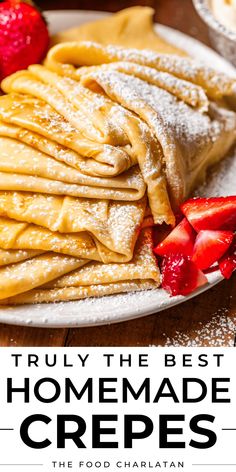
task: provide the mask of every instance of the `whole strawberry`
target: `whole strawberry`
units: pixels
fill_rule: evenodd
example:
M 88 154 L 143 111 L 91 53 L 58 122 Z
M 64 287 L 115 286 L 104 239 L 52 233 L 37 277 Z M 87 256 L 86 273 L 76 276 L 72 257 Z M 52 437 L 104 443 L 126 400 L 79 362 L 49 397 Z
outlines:
M 25 69 L 31 64 L 41 62 L 47 51 L 49 44 L 49 35 L 46 23 L 41 14 L 34 5 L 16 0 L 8 0 L 0 3 L 0 80 L 9 75 L 19 70 Z

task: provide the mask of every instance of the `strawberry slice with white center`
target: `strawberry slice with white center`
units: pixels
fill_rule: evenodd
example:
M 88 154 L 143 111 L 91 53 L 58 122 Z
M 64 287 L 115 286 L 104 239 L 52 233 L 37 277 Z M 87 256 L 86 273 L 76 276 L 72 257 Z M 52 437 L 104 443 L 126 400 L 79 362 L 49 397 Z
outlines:
M 166 290 L 172 295 L 187 295 L 192 292 L 199 287 L 206 284 L 208 282 L 206 277 L 201 270 L 200 271 L 197 267 L 189 257 L 182 254 L 171 254 L 164 258 L 162 264 L 161 273 L 162 271 L 162 287 Z
M 180 253 L 187 256 L 192 256 L 193 250 L 196 234 L 189 222 L 184 218 L 171 232 L 163 241 L 154 248 L 155 253 L 160 256 L 167 256 L 165 255 Z
M 236 196 L 231 196 L 229 197 L 199 198 L 188 199 L 181 207 L 183 213 L 196 231 L 198 232 L 202 230 L 227 230 L 236 231 Z
M 229 248 L 233 240 L 234 235 L 232 231 L 227 231 L 201 230 L 198 234 L 194 246 L 192 260 L 196 265 L 199 269 L 203 270 L 209 268 L 223 256 Z
M 219 262 L 219 267 L 222 274 L 226 279 L 230 279 L 231 276 L 234 270 L 236 270 L 236 237 L 233 243 L 230 247 L 228 251 L 224 255 Z

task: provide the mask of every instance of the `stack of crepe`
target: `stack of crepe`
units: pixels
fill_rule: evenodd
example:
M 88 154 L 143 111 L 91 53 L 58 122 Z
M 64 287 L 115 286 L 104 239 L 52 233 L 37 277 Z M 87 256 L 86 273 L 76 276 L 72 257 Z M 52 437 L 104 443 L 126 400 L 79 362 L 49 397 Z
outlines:
M 62 42 L 60 36 L 53 41 L 60 43 L 50 49 L 44 65 L 34 65 L 5 79 L 1 85 L 5 94 L 0 99 L 0 297 L 2 304 L 34 303 L 71 300 L 103 295 L 156 288 L 160 283 L 160 275 L 152 249 L 151 225 L 165 223 L 172 226 L 175 222 L 174 211 L 204 177 L 208 167 L 223 158 L 235 141 L 236 135 L 236 81 L 180 55 L 151 32 L 150 9 L 134 8 L 94 25 L 89 25 L 63 34 L 76 41 Z M 145 48 L 149 37 L 154 49 L 140 49 L 131 33 L 139 24 L 141 32 L 145 21 Z M 121 31 L 124 17 L 130 43 L 119 47 L 118 30 L 124 41 Z M 112 28 L 114 41 L 107 46 L 107 37 Z M 147 24 L 150 30 L 147 36 Z

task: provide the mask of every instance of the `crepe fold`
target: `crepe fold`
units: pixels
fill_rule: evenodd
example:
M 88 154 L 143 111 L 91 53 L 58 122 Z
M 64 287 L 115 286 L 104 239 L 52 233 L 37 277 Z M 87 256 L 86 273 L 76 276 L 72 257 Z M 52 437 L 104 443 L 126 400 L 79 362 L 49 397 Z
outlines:
M 85 264 L 86 261 L 62 255 L 57 255 L 50 253 L 46 253 L 21 262 L 0 268 L 0 277 L 1 283 L 0 300 L 22 293 L 39 286 L 52 280 L 61 275 L 63 275 Z
M 32 66 L 29 71 L 25 71 L 14 74 L 3 81 L 2 86 L 5 92 L 14 92 L 32 95 L 37 98 L 44 101 L 74 127 L 91 142 L 94 140 L 100 144 L 105 144 L 119 149 L 123 147 L 130 156 L 128 160 L 131 165 L 138 164 L 143 181 L 146 185 L 151 210 L 156 223 L 174 224 L 174 217 L 170 203 L 165 175 L 162 165 L 162 151 L 159 143 L 150 129 L 138 116 L 102 94 L 94 92 L 70 79 L 61 77 L 42 66 Z M 14 106 L 11 114 L 2 99 L 2 105 L 0 113 L 2 120 L 16 124 L 16 117 L 17 112 Z M 129 178 L 122 174 L 118 180 L 122 179 L 126 180 L 126 187 L 130 188 Z M 130 170 L 131 176 L 135 175 L 134 179 L 139 175 L 135 169 Z M 116 189 L 111 198 L 121 199 Z M 54 185 L 53 190 L 47 193 L 58 193 Z M 17 125 L 21 124 L 25 119 L 23 114 L 22 122 L 18 120 Z M 36 186 L 30 190 L 40 191 Z M 99 191 L 98 198 L 104 198 Z M 56 138 L 51 131 L 52 139 Z M 16 188 L 23 191 L 22 186 Z M 92 197 L 96 198 L 95 190 Z M 44 186 L 41 191 L 47 191 Z M 31 124 L 26 124 L 29 129 Z M 136 198 L 141 198 L 139 193 Z
M 15 263 L 30 259 L 38 255 L 42 252 L 35 250 L 8 250 L 0 249 L 0 267 L 9 265 Z
M 64 73 L 66 67 L 74 69 L 73 78 L 61 76 L 41 66 L 30 66 L 29 70 L 15 74 L 3 81 L 3 88 L 7 92 L 29 93 L 39 99 L 44 100 L 74 126 L 90 140 L 95 140 L 101 144 L 108 144 L 114 148 L 124 146 L 132 156 L 132 164 L 137 159 L 143 180 L 146 184 L 150 207 L 152 211 L 155 223 L 165 222 L 172 225 L 174 221 L 170 206 L 169 195 L 173 208 L 177 207 L 203 178 L 208 167 L 222 158 L 235 141 L 236 117 L 235 113 L 217 102 L 210 101 L 203 88 L 188 81 L 155 69 L 156 58 L 151 61 L 146 51 L 129 51 L 117 48 L 112 48 L 90 43 L 72 43 L 57 46 L 50 51 L 46 63 L 50 67 L 54 59 L 53 50 L 64 48 L 64 60 L 62 64 Z M 235 81 L 225 78 L 216 93 L 217 97 L 233 87 Z M 79 64 L 81 60 L 88 64 L 106 63 L 99 66 L 87 66 L 76 70 L 73 65 L 64 63 L 72 61 L 73 56 Z M 118 58 L 130 60 L 126 62 L 119 62 Z M 112 60 L 117 62 L 105 64 Z
M 33 288 L 32 282 L 27 275 L 29 270 L 35 271 L 39 269 L 38 264 L 39 258 L 35 258 L 30 261 L 12 266 L 8 273 L 0 268 L 0 276 L 4 281 L 4 283 L 7 288 L 4 293 L 12 294 L 7 299 L 2 297 L 1 304 L 14 305 L 20 304 L 49 302 L 75 300 L 124 292 L 137 291 L 157 288 L 160 282 L 160 275 L 155 258 L 152 251 L 152 238 L 150 229 L 145 229 L 141 233 L 137 243 L 134 257 L 132 261 L 124 264 L 106 264 L 90 262 L 83 267 L 83 262 L 78 262 L 78 267 L 69 274 L 64 276 L 59 272 L 64 270 L 66 274 L 69 263 L 73 264 L 73 259 L 67 259 L 64 263 L 60 270 L 60 259 L 54 256 L 47 254 L 40 258 L 45 261 L 47 267 L 48 267 L 46 262 L 53 258 L 53 272 L 55 277 L 58 268 L 58 277 L 50 282 L 50 275 L 46 274 L 44 276 L 45 283 L 39 288 Z M 15 291 L 20 289 L 15 288 L 14 277 L 11 277 L 12 272 L 19 270 L 24 264 L 24 271 L 20 270 L 21 278 L 21 283 L 24 288 L 23 293 L 13 296 Z M 41 271 L 37 278 L 42 281 Z M 49 282 L 45 281 L 48 276 Z
M 203 113 L 180 100 L 169 92 L 136 77 L 132 77 L 132 83 L 129 76 L 121 72 L 100 70 L 89 72 L 89 67 L 86 74 L 82 76 L 82 84 L 94 90 L 101 89 L 111 98 L 135 113 L 146 122 L 162 146 L 166 175 L 173 205 L 177 207 L 191 192 L 204 177 L 208 167 L 223 158 L 235 141 L 236 135 L 236 114 L 215 103 L 211 102 L 207 113 Z
M 84 67 L 80 73 L 80 82 L 65 77 L 61 77 L 42 66 L 31 66 L 29 71 L 18 73 L 4 80 L 4 91 L 26 93 L 27 89 L 40 100 L 46 100 L 51 107 L 62 113 L 64 117 L 84 135 L 85 131 L 88 139 L 108 143 L 116 148 L 118 144 L 129 147 L 129 152 L 136 157 L 143 179 L 146 184 L 149 201 L 155 223 L 165 222 L 172 225 L 174 219 L 170 206 L 168 190 L 172 205 L 176 208 L 189 194 L 198 182 L 202 180 L 208 167 L 222 158 L 235 141 L 236 114 L 215 102 L 209 102 L 201 87 L 190 89 L 189 94 L 184 92 L 185 88 L 174 79 L 171 94 L 167 89 L 171 90 L 171 81 L 156 81 L 154 68 L 145 68 L 142 74 L 142 66 L 134 64 L 128 74 L 120 71 L 127 71 L 123 64 L 118 71 L 109 65 L 98 67 Z M 87 116 L 80 128 L 80 112 Z M 184 102 L 180 95 L 184 95 L 188 98 Z M 132 70 L 136 71 L 131 81 Z M 91 101 L 94 107 L 91 111 Z M 79 116 L 75 115 L 79 109 Z M 22 186 L 16 189 L 23 190 Z
M 146 203 L 146 197 L 137 202 L 127 203 L 100 200 L 53 196 L 20 192 L 0 192 L 0 243 L 0 247 L 4 249 L 26 249 L 57 252 L 77 257 L 106 262 L 121 261 L 119 262 L 132 260 L 134 247 L 145 215 Z
M 118 148 L 92 141 L 87 139 L 61 115 L 54 110 L 42 100 L 36 99 L 29 95 L 10 94 L 0 97 L 0 116 L 2 119 L 0 131 L 1 135 L 15 138 L 50 155 L 56 159 L 63 162 L 89 176 L 102 177 L 116 176 L 127 170 L 138 161 L 129 154 L 126 148 L 121 146 Z
M 118 45 L 126 47 L 135 47 L 139 49 L 149 48 L 156 51 L 163 53 L 186 55 L 186 53 L 172 44 L 169 43 L 158 34 L 157 26 L 153 24 L 154 9 L 147 7 L 134 6 L 120 11 L 112 15 L 104 18 L 104 13 L 102 19 L 90 22 L 88 17 L 88 23 L 58 33 L 52 37 L 52 44 L 68 42 L 69 41 L 81 41 L 85 40 L 98 42 L 104 45 Z
M 151 48 L 141 50 L 130 47 L 126 48 L 111 45 L 105 46 L 92 41 L 74 41 L 59 44 L 50 49 L 45 64 L 48 68 L 64 76 L 75 78 L 80 75 L 80 70 L 76 68 L 83 66 L 93 66 L 123 61 L 148 67 L 160 72 L 164 72 L 174 77 L 182 80 L 188 82 L 191 90 L 191 84 L 195 84 L 193 90 L 196 90 L 196 86 L 201 87 L 211 99 L 216 100 L 222 98 L 228 98 L 230 102 L 236 106 L 236 91 L 235 78 L 218 72 L 204 64 L 192 59 L 178 56 L 173 54 L 160 54 L 156 52 Z
M 12 126 L 0 124 L 0 132 L 6 136 L 0 136 L 0 147 L 1 151 L 0 170 L 0 190 L 16 190 L 42 192 L 49 194 L 67 195 L 71 196 L 80 197 L 110 199 L 126 201 L 135 201 L 141 199 L 145 193 L 145 185 L 141 175 L 137 166 L 132 168 L 121 175 L 114 178 L 107 178 L 91 177 L 53 158 L 47 154 L 24 143 L 12 138 L 6 137 L 17 133 Z

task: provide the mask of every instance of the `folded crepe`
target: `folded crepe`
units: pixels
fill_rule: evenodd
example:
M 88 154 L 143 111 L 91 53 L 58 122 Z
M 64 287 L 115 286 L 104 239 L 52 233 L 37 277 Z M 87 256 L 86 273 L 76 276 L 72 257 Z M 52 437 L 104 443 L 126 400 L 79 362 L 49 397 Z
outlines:
M 32 257 L 41 252 L 54 252 L 81 258 L 106 262 L 110 262 L 109 255 L 112 260 L 125 260 L 126 256 L 120 254 L 116 254 L 104 247 L 100 256 L 99 246 L 97 247 L 94 240 L 88 232 L 84 232 L 73 234 L 62 234 L 58 232 L 53 232 L 45 228 L 35 225 L 21 222 L 7 218 L 0 217 L 0 248 L 0 265 L 5 265 Z
M 132 68 L 126 63 L 106 64 L 94 68 L 93 64 L 102 61 L 106 62 L 110 60 L 110 49 L 96 44 L 73 44 L 68 48 L 67 60 L 71 60 L 71 54 L 93 66 L 78 69 L 77 81 L 51 72 L 41 66 L 31 66 L 29 72 L 22 72 L 14 75 L 4 81 L 3 86 L 5 91 L 26 93 L 26 89 L 40 98 L 46 100 L 53 107 L 57 107 L 58 112 L 63 108 L 64 118 L 71 120 L 71 124 L 78 126 L 71 117 L 75 109 L 86 114 L 89 125 L 86 132 L 89 139 L 106 140 L 114 145 L 118 144 L 122 130 L 122 136 L 127 136 L 138 159 L 143 178 L 147 185 L 150 206 L 156 223 L 163 221 L 173 224 L 173 219 L 169 210 L 165 179 L 163 174 L 165 170 L 172 206 L 177 207 L 203 178 L 208 167 L 223 158 L 235 141 L 236 133 L 236 114 L 217 102 L 209 102 L 203 88 L 185 80 L 184 84 L 175 77 L 160 78 L 153 67 L 154 61 L 149 61 L 148 66 L 141 65 L 141 60 L 148 51 L 132 51 L 130 57 L 127 50 L 115 48 L 115 59 L 129 57 Z M 224 76 L 217 90 L 214 84 L 215 96 L 229 92 L 229 88 L 225 88 L 227 79 L 233 91 L 236 86 L 236 81 Z M 53 50 L 67 45 L 59 45 L 52 49 L 48 56 L 47 65 Z M 88 106 L 91 100 L 94 104 L 93 114 Z M 154 158 L 150 159 L 147 148 L 152 150 Z M 152 134 L 156 137 L 159 147 L 152 139 Z M 140 63 L 135 64 L 136 55 L 140 58 Z M 143 141 L 146 147 L 139 158 L 142 149 Z M 144 121 L 149 127 L 144 128 Z M 162 212 L 167 212 L 164 219 Z M 145 128 L 145 141 L 142 138 L 144 133 Z M 141 121 L 136 120 L 138 115 Z
M 79 41 L 75 42 L 66 42 L 55 46 L 49 50 L 45 63 L 46 67 L 59 74 L 73 78 L 80 77 L 80 66 L 94 66 L 117 62 L 126 62 L 148 67 L 160 72 L 164 72 L 189 83 L 190 89 L 192 84 L 202 87 L 208 97 L 214 100 L 218 100 L 223 98 L 229 101 L 236 109 L 236 79 L 223 73 L 219 72 L 196 60 L 175 55 L 160 53 L 156 53 L 153 48 L 140 50 L 132 48 L 124 48 L 117 46 L 103 46 L 95 42 Z
M 60 76 L 55 75 L 44 67 L 35 65 L 32 70 L 24 71 L 19 71 L 3 80 L 1 85 L 4 92 L 8 93 L 13 92 L 21 93 L 34 96 L 46 102 L 61 115 L 77 130 L 88 139 L 104 144 L 123 145 L 125 137 L 117 127 L 114 120 L 114 114 L 119 107 L 118 105 L 105 97 L 94 94 L 80 85 L 78 82 L 64 79 Z
M 137 163 L 137 159 L 133 158 L 131 151 L 121 146 L 118 148 L 105 144 L 105 145 L 87 139 L 75 128 L 58 113 L 44 101 L 36 99 L 29 95 L 11 94 L 0 96 L 0 116 L 3 121 L 0 124 L 0 133 L 4 136 L 10 136 L 28 144 L 77 169 L 86 175 L 103 177 L 116 176 L 127 170 L 132 166 Z
M 208 113 L 204 113 L 179 100 L 172 94 L 161 88 L 146 82 L 136 77 L 132 77 L 132 82 L 128 75 L 117 71 L 112 72 L 98 69 L 90 73 L 88 68 L 86 74 L 81 77 L 82 84 L 94 90 L 102 90 L 111 98 L 138 115 L 142 120 L 146 122 L 160 143 L 162 148 L 167 180 L 173 205 L 177 207 L 204 178 L 208 167 L 214 164 L 224 157 L 235 142 L 236 136 L 236 114 L 220 105 L 210 101 Z
M 139 201 L 130 203 L 114 202 L 106 200 L 84 199 L 18 192 L 0 192 L 0 213 L 1 217 L 0 222 L 0 247 L 4 249 L 26 249 L 58 252 L 92 260 L 100 260 L 105 262 L 118 261 L 127 261 L 132 259 L 134 247 L 145 215 L 146 197 Z
M 154 9 L 147 7 L 142 7 L 137 6 L 128 8 L 110 16 L 69 29 L 58 33 L 52 37 L 52 44 L 61 43 L 68 41 L 94 41 L 106 45 L 112 44 L 121 45 L 125 47 L 135 47 L 139 49 L 149 48 L 162 53 L 186 55 L 186 53 L 165 41 L 154 29 L 153 21 Z
M 0 249 L 0 267 L 5 266 L 19 262 L 26 260 L 26 259 L 30 259 L 40 254 L 41 252 L 42 251 L 32 250 L 8 250 Z
M 86 139 L 95 140 L 103 144 L 108 144 L 114 147 L 126 146 L 127 152 L 132 156 L 130 160 L 133 165 L 136 160 L 139 165 L 143 180 L 147 186 L 147 191 L 151 210 L 156 223 L 166 222 L 168 224 L 174 224 L 174 217 L 171 207 L 166 182 L 166 178 L 162 166 L 162 152 L 159 144 L 147 125 L 134 114 L 103 95 L 91 91 L 78 83 L 67 78 L 63 78 L 41 66 L 33 66 L 29 71 L 25 71 L 14 74 L 3 81 L 2 86 L 5 92 L 18 92 L 35 96 L 41 100 L 45 101 L 66 119 L 82 134 L 86 134 Z M 4 121 L 8 120 L 15 124 L 15 108 L 13 108 L 14 121 L 9 118 L 9 112 L 5 109 L 0 116 Z M 31 191 L 47 191 L 41 182 L 41 189 L 31 187 Z M 58 193 L 55 189 L 55 184 L 53 183 L 52 189 L 49 193 Z M 17 190 L 24 190 L 20 181 L 21 187 L 17 186 Z M 69 193 L 63 190 L 64 194 L 79 195 L 74 193 Z M 102 198 L 100 191 L 98 198 Z M 96 198 L 94 192 L 92 197 Z
M 64 276 L 58 273 L 58 279 L 45 284 L 39 288 L 33 289 L 32 282 L 27 276 L 28 270 L 21 271 L 22 277 L 22 285 L 24 288 L 20 295 L 15 296 L 7 295 L 11 298 L 1 300 L 1 304 L 15 305 L 20 304 L 50 302 L 54 302 L 83 299 L 89 297 L 94 297 L 118 293 L 151 289 L 157 288 L 160 283 L 160 275 L 155 258 L 152 251 L 152 238 L 150 229 L 146 229 L 141 233 L 136 246 L 134 256 L 132 261 L 127 263 L 115 264 L 88 263 L 85 267 L 81 267 Z M 0 270 L 0 279 L 7 288 L 4 293 L 13 294 L 16 286 L 12 287 L 13 281 L 12 277 L 6 276 L 6 272 Z M 56 263 L 54 263 L 54 276 L 56 273 Z M 33 268 L 37 257 L 31 263 Z M 47 255 L 44 258 L 52 257 Z M 38 276 L 40 279 L 41 270 Z M 60 263 L 58 260 L 58 270 Z M 19 268 L 20 264 L 16 266 Z
M 131 168 L 119 176 L 111 178 L 105 178 L 93 177 L 83 174 L 79 171 L 53 158 L 44 152 L 40 151 L 34 147 L 7 136 L 13 136 L 17 137 L 17 132 L 14 127 L 0 123 L 0 147 L 1 151 L 0 168 L 0 190 L 16 190 L 42 192 L 50 194 L 57 194 L 82 197 L 108 199 L 128 201 L 139 200 L 144 196 L 146 188 L 139 170 L 137 166 Z M 45 149 L 47 152 L 47 145 Z
M 199 86 L 178 78 L 168 73 L 159 71 L 151 67 L 130 62 L 120 61 L 122 62 L 114 62 L 107 64 L 102 64 L 99 66 L 84 66 L 75 70 L 74 79 L 77 80 L 87 73 L 99 71 L 115 71 L 139 78 L 150 84 L 155 85 L 169 92 L 185 103 L 204 112 L 208 110 L 209 102 L 207 96 L 202 87 Z
M 50 253 L 46 253 L 18 263 L 12 264 L 8 266 L 0 268 L 0 284 L 1 288 L 0 293 L 0 300 L 19 294 L 44 284 L 56 278 L 84 265 L 87 261 L 57 254 L 57 255 Z
M 87 115 L 87 138 L 110 142 L 116 148 L 122 134 L 120 145 L 125 136 L 138 160 L 143 179 L 147 186 L 149 202 L 155 222 L 173 224 L 174 220 L 169 203 L 168 190 L 170 195 L 172 205 L 175 209 L 189 194 L 204 177 L 208 167 L 223 158 L 235 141 L 236 133 L 236 114 L 215 102 L 209 102 L 203 90 L 193 87 L 192 94 L 187 92 L 185 101 L 180 99 L 184 89 L 174 79 L 171 94 L 171 80 L 162 89 L 163 80 L 158 82 L 150 72 L 150 68 L 143 67 L 134 63 L 128 74 L 107 66 L 81 68 L 79 82 L 66 77 L 61 77 L 42 66 L 31 66 L 29 71 L 17 73 L 4 80 L 3 87 L 6 92 L 30 93 L 46 101 L 75 126 L 79 128 L 80 112 Z M 103 56 L 107 54 L 107 49 L 94 44 L 94 54 L 102 52 Z M 87 105 L 93 103 L 93 113 Z M 133 69 L 136 73 L 129 79 Z M 88 54 L 85 61 L 89 62 Z M 93 56 L 91 62 L 96 62 Z M 193 85 L 189 83 L 190 91 Z M 79 116 L 75 115 L 79 109 Z M 81 127 L 80 132 L 85 133 Z

